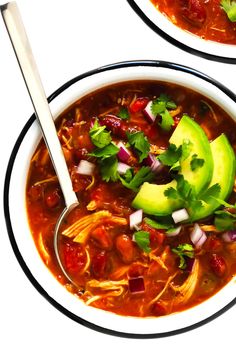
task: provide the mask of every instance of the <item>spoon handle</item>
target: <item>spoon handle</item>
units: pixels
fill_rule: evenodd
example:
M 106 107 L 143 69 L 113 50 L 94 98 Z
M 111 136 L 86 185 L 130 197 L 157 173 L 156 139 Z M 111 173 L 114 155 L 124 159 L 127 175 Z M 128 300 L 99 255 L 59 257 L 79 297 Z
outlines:
M 3 19 L 11 41 L 17 59 L 24 79 L 37 117 L 40 124 L 44 139 L 50 154 L 51 159 L 58 177 L 65 201 L 67 207 L 74 203 L 78 203 L 78 199 L 73 189 L 71 180 L 63 153 L 57 134 L 51 111 L 44 91 L 34 58 L 20 14 L 16 2 L 11 2 L 1 6 L 0 7 Z

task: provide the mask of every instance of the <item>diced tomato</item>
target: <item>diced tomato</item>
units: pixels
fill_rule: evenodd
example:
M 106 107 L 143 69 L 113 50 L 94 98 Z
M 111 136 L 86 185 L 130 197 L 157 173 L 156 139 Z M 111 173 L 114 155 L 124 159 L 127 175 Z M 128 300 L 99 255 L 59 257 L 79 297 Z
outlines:
M 135 252 L 135 248 L 133 243 L 130 237 L 124 234 L 120 235 L 116 238 L 116 247 L 120 255 L 120 256 L 124 263 L 130 263 L 134 260 Z
M 198 0 L 181 0 L 181 12 L 183 17 L 189 22 L 195 26 L 200 27 L 202 26 L 206 19 L 206 10 L 202 1 Z
M 106 252 L 104 251 L 100 251 L 93 256 L 92 261 L 92 266 L 91 264 L 93 274 L 98 278 L 104 277 L 107 272 L 108 268 L 108 257 Z
M 93 230 L 91 234 L 91 238 L 95 241 L 97 247 L 101 248 L 105 250 L 108 250 L 112 248 L 113 242 L 108 230 L 107 231 L 104 225 L 102 225 Z
M 226 263 L 223 257 L 219 255 L 215 254 L 212 254 L 210 261 L 210 266 L 213 272 L 219 277 L 223 277 L 225 275 L 226 271 Z
M 164 231 L 162 230 L 155 229 L 148 225 L 149 224 L 143 223 L 142 228 L 142 230 L 149 232 L 150 238 L 150 242 L 151 248 L 154 248 L 158 246 L 163 244 L 164 241 L 166 236 L 165 235 Z
M 75 242 L 67 242 L 64 246 L 63 251 L 64 257 L 64 264 L 65 268 L 68 272 L 75 273 L 79 273 L 84 267 L 86 263 L 87 259 L 86 253 L 85 252 L 83 246 Z
M 128 276 L 132 278 L 139 277 L 139 276 L 143 276 L 145 272 L 145 267 L 141 264 L 135 263 L 131 265 L 128 271 Z
M 149 102 L 149 99 L 145 97 L 139 97 L 141 98 L 137 98 L 130 106 L 129 109 L 131 113 L 136 113 L 141 111 L 146 107 L 148 102 Z
M 152 309 L 151 310 L 153 315 L 156 316 L 162 316 L 167 314 L 167 309 L 163 302 L 159 301 L 155 302 L 152 306 Z

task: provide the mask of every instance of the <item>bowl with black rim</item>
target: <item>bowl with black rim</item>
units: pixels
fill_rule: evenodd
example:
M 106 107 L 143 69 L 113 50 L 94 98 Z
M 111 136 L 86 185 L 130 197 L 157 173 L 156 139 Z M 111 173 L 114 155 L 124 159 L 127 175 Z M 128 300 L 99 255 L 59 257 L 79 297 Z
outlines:
M 137 15 L 154 31 L 159 35 L 170 43 L 187 52 L 207 59 L 222 62 L 236 64 L 236 45 L 234 44 L 223 43 L 213 40 L 207 40 L 190 32 L 190 30 L 182 29 L 171 21 L 166 14 L 161 13 L 150 0 L 127 0 L 129 4 Z M 192 12 L 194 9 L 194 5 L 188 5 L 188 1 L 185 1 L 183 7 L 185 12 L 191 13 L 191 17 L 193 17 Z M 234 23 L 228 19 L 226 14 L 222 8 L 217 4 L 220 10 L 227 21 L 231 22 L 233 27 Z M 189 20 L 185 21 L 183 17 L 183 19 L 188 26 L 190 24 Z M 216 29 L 216 33 L 221 29 Z M 190 3 L 195 1 L 189 0 Z M 197 13 L 195 17 L 199 17 Z M 195 26 L 196 30 L 199 27 Z M 203 21 L 205 19 L 199 19 Z
M 117 336 L 133 338 L 153 338 L 169 336 L 188 331 L 207 323 L 234 306 L 236 300 L 235 295 L 236 282 L 233 278 L 224 288 L 208 300 L 187 310 L 160 317 L 148 317 L 144 318 L 128 316 L 122 316 L 86 305 L 74 295 L 66 290 L 55 278 L 48 269 L 40 257 L 33 240 L 29 227 L 27 214 L 25 206 L 25 189 L 30 160 L 35 149 L 41 138 L 41 134 L 35 116 L 32 114 L 20 133 L 10 156 L 6 173 L 4 189 L 4 209 L 6 224 L 11 245 L 19 264 L 33 286 L 56 309 L 78 323 L 100 332 Z M 48 99 L 55 118 L 76 100 L 100 88 L 117 83 L 139 80 L 154 80 L 181 85 L 197 92 L 212 100 L 229 114 L 232 118 L 236 120 L 235 112 L 236 96 L 228 89 L 218 82 L 203 73 L 181 65 L 167 62 L 149 60 L 151 61 L 133 61 L 117 63 L 101 67 L 82 74 L 67 82 L 52 94 Z

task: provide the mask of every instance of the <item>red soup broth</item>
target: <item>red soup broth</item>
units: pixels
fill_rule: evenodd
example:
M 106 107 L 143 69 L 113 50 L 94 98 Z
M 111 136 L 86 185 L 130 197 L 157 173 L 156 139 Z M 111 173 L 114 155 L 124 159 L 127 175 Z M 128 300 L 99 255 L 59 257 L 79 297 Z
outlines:
M 56 122 L 58 133 L 75 191 L 81 204 L 68 218 L 62 228 L 59 243 L 59 254 L 66 271 L 73 280 L 73 284 L 69 282 L 58 265 L 53 246 L 53 239 L 55 223 L 65 206 L 61 190 L 44 142 L 40 142 L 31 160 L 26 189 L 26 203 L 30 228 L 40 256 L 55 277 L 71 292 L 75 294 L 88 305 L 123 315 L 144 317 L 149 316 L 161 316 L 189 308 L 212 296 L 230 281 L 235 274 L 236 266 L 236 242 L 226 242 L 222 236 L 225 232 L 217 230 L 214 221 L 214 215 L 198 222 L 206 237 L 204 244 L 196 248 L 190 238 L 193 227 L 191 222 L 182 223 L 180 232 L 174 236 L 169 236 L 166 228 L 155 228 L 147 219 L 166 224 L 173 222 L 170 215 L 161 220 L 151 215 L 144 215 L 135 228 L 130 228 L 130 216 L 135 212 L 132 202 L 140 187 L 132 189 L 123 183 L 120 177 L 128 183 L 143 167 L 150 171 L 146 164 L 147 156 L 140 162 L 140 152 L 135 145 L 128 143 L 128 137 L 141 132 L 147 148 L 144 154 L 150 153 L 156 158 L 169 148 L 169 139 L 177 127 L 183 115 L 188 114 L 204 131 L 209 141 L 215 140 L 222 132 L 226 135 L 234 150 L 236 146 L 235 123 L 221 108 L 207 98 L 186 88 L 174 84 L 155 81 L 134 81 L 116 84 L 91 93 L 75 102 L 60 115 Z M 94 156 L 104 147 L 95 146 L 96 138 L 102 131 L 106 144 L 113 147 L 120 143 L 124 144 L 129 153 L 125 163 L 129 168 L 126 175 L 117 173 L 118 153 L 105 157 Z M 147 117 L 146 108 L 149 102 L 157 99 L 172 102 L 163 108 L 173 118 L 170 127 L 166 130 L 160 125 L 161 115 L 153 122 Z M 170 182 L 170 167 L 166 166 L 157 173 L 152 175 L 151 183 L 162 184 Z M 173 251 L 187 244 L 191 251 L 182 254 L 183 264 L 180 268 L 181 255 Z M 81 161 L 86 161 L 91 169 L 90 174 L 79 168 Z M 235 192 L 232 190 L 229 201 L 235 204 Z M 141 240 L 136 239 L 137 232 Z

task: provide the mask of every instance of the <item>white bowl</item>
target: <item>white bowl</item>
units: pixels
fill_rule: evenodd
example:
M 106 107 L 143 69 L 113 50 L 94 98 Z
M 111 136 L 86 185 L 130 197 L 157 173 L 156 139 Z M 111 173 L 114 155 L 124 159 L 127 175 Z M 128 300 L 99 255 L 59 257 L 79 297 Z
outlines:
M 232 279 L 221 291 L 205 302 L 188 310 L 158 318 L 147 318 L 125 317 L 87 306 L 80 300 L 65 289 L 54 277 L 42 261 L 35 246 L 28 224 L 25 205 L 25 195 L 26 179 L 31 156 L 41 137 L 40 129 L 33 115 L 26 124 L 19 136 L 10 157 L 6 175 L 4 191 L 4 205 L 5 217 L 10 240 L 15 254 L 23 270 L 36 289 L 56 308 L 77 322 L 99 331 L 115 335 L 143 338 L 158 337 L 180 333 L 197 327 L 211 320 L 229 308 L 235 303 L 236 279 Z M 90 92 L 113 83 L 132 80 L 157 80 L 179 84 L 194 90 L 208 97 L 219 105 L 231 116 L 236 120 L 235 110 L 236 96 L 226 88 L 206 75 L 192 69 L 176 64 L 153 61 L 134 61 L 108 65 L 81 75 L 70 81 L 57 90 L 49 99 L 51 108 L 55 118 L 74 101 Z
M 150 0 L 127 0 L 130 5 L 133 9 L 147 25 L 151 27 L 155 32 L 174 45 L 190 53 L 195 54 L 208 59 L 219 61 L 219 62 L 236 63 L 236 45 L 232 45 L 219 43 L 212 41 L 202 39 L 199 37 L 174 25 L 169 19 L 156 9 Z

